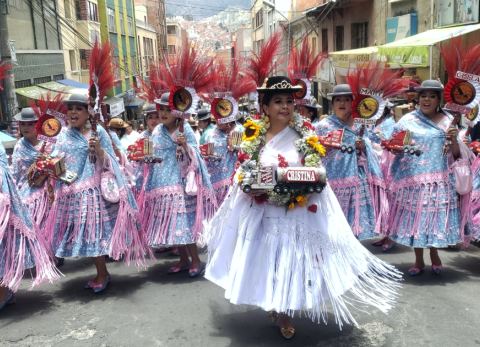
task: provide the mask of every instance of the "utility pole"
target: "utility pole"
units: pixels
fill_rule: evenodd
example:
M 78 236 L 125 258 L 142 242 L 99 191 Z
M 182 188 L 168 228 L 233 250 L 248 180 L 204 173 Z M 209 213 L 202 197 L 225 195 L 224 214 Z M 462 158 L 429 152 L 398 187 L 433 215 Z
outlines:
M 2 112 L 1 117 L 2 121 L 10 122 L 14 113 L 16 112 L 17 106 L 17 102 L 15 92 L 14 78 L 13 71 L 13 65 L 3 82 L 4 89 L 0 94 L 0 100 Z M 7 0 L 0 0 L 0 58 L 2 63 L 7 63 L 11 64 L 11 53 L 9 41 L 9 36 L 7 24 L 8 6 Z

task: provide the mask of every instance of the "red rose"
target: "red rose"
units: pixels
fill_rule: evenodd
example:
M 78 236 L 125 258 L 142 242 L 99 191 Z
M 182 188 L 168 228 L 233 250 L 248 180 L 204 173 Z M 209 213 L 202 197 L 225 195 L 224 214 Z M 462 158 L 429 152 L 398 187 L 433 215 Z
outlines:
M 304 121 L 303 123 L 303 127 L 304 127 L 310 130 L 315 130 L 314 126 L 309 122 L 308 121 Z
M 238 154 L 238 158 L 237 158 L 240 163 L 242 163 L 249 159 L 250 159 L 250 158 L 248 154 L 243 152 L 241 152 Z
M 279 165 L 277 166 L 284 168 L 289 166 L 287 161 L 286 161 L 285 157 L 284 157 L 280 154 L 278 154 L 278 161 Z
M 317 211 L 317 205 L 315 204 L 311 204 L 313 205 L 309 205 L 307 209 L 309 209 L 307 210 L 313 213 L 316 213 Z

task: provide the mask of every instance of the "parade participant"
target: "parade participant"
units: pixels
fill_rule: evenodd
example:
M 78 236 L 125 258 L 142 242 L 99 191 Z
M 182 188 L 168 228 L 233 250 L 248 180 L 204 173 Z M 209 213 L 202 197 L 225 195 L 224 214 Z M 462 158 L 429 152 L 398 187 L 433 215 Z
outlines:
M 217 202 L 220 207 L 231 185 L 232 181 L 238 154 L 238 147 L 241 141 L 243 130 L 241 126 L 237 126 L 236 121 L 242 116 L 239 110 L 238 100 L 243 96 L 256 90 L 256 82 L 240 70 L 241 62 L 237 56 L 228 67 L 222 63 L 218 63 L 216 68 L 217 80 L 215 87 L 215 92 L 212 96 L 211 111 L 216 121 L 216 127 L 204 138 L 205 144 L 201 146 L 202 157 L 206 160 L 211 182 L 216 193 Z
M 296 108 L 299 114 L 301 115 L 308 120 L 315 126 L 316 126 L 319 121 L 319 113 L 321 113 L 323 109 L 322 106 L 319 105 L 317 101 L 314 97 L 311 97 L 308 101 L 307 103 L 300 104 L 296 104 Z
M 126 129 L 128 126 L 128 124 L 118 117 L 112 117 L 108 123 L 108 127 L 109 131 L 112 135 L 112 141 L 115 146 L 122 152 L 124 153 L 128 147 L 125 147 L 125 145 L 122 141 L 126 133 Z
M 12 158 L 12 172 L 15 179 L 19 194 L 28 208 L 33 220 L 41 230 L 51 205 L 46 186 L 47 175 L 41 175 L 33 183 L 29 178 L 29 172 L 39 157 L 44 154 L 40 151 L 44 143 L 37 138 L 37 133 L 36 126 L 38 118 L 33 109 L 29 107 L 23 108 L 21 112 L 14 116 L 14 120 L 19 123 L 19 129 L 22 136 L 15 145 Z
M 133 125 L 131 121 L 126 121 L 125 124 L 125 132 L 123 136 L 122 135 L 120 140 L 122 144 L 123 148 L 127 148 L 134 143 L 139 139 L 140 135 L 137 131 L 133 129 Z
M 352 110 L 353 93 L 348 83 L 335 86 L 331 94 L 333 106 L 333 114 L 319 122 L 316 128 L 318 135 L 325 136 L 339 130 L 343 130 L 343 135 L 341 145 L 348 146 L 349 150 L 343 151 L 338 148 L 330 148 L 327 152 L 324 162 L 331 187 L 335 193 L 355 235 L 360 240 L 375 238 L 381 235 L 383 222 L 385 223 L 385 215 L 388 211 L 388 204 L 385 193 L 385 185 L 378 159 L 366 134 L 359 136 L 359 127 L 355 125 Z M 356 151 L 360 151 L 360 155 L 355 155 Z
M 153 130 L 152 138 L 155 157 L 161 158 L 163 162 L 149 165 L 139 203 L 142 214 L 143 229 L 146 234 L 148 245 L 154 248 L 177 247 L 180 254 L 180 261 L 169 269 L 167 273 L 174 274 L 188 270 L 188 275 L 193 278 L 203 274 L 204 266 L 200 260 L 196 243 L 203 229 L 203 222 L 211 217 L 216 207 L 215 197 L 204 161 L 201 157 L 194 133 L 186 121 L 196 110 L 198 103 L 198 93 L 204 92 L 209 93 L 214 81 L 211 71 L 212 61 L 201 61 L 195 47 L 185 41 L 182 49 L 171 61 L 171 65 L 158 67 L 170 88 L 170 92 L 155 100 L 159 109 L 161 124 Z
M 275 311 L 271 315 L 276 321 L 284 338 L 291 339 L 295 334 L 295 329 L 290 319 L 296 313 L 305 314 L 315 322 L 327 321 L 327 306 L 332 305 L 336 323 L 341 327 L 346 323 L 357 324 L 350 310 L 359 305 L 371 305 L 386 313 L 394 303 L 400 274 L 393 267 L 386 264 L 371 254 L 355 239 L 334 194 L 322 174 L 321 156 L 325 154 L 325 148 L 319 144 L 313 126 L 294 112 L 294 95 L 301 87 L 292 85 L 288 77 L 276 76 L 267 79 L 259 91 L 263 114 L 260 118 L 248 120 L 245 126 L 245 136 L 241 146 L 242 163 L 236 175 L 236 181 L 231 192 L 205 230 L 205 239 L 208 245 L 209 257 L 206 272 L 206 278 L 225 289 L 225 296 L 232 304 L 244 304 L 257 306 L 266 311 Z M 312 170 L 319 173 L 321 193 L 313 193 L 305 187 L 301 189 L 280 193 L 268 186 L 269 179 L 265 177 L 265 187 L 247 189 L 256 173 L 264 175 L 271 168 L 278 173 L 282 170 Z
M 59 278 L 59 274 L 55 268 L 49 254 L 48 250 L 36 224 L 32 221 L 28 209 L 22 202 L 22 198 L 18 193 L 8 168 L 7 157 L 3 146 L 0 142 L 0 310 L 9 304 L 14 302 L 14 295 L 26 270 L 35 267 L 35 278 L 33 284 L 36 285 L 45 280 L 52 281 Z M 23 116 L 27 116 L 26 111 Z
M 444 248 L 461 242 L 464 229 L 460 212 L 459 197 L 456 191 L 455 179 L 451 169 L 456 159 L 460 158 L 461 154 L 457 128 L 451 125 L 452 117 L 443 111 L 440 106 L 443 87 L 440 82 L 433 80 L 425 80 L 417 90 L 419 97 L 419 109 L 406 115 L 395 125 L 393 135 L 402 131 L 408 131 L 411 138 L 422 151 L 420 155 L 409 155 L 402 151 L 392 151 L 395 155 L 390 170 L 391 208 L 389 222 L 389 230 L 394 241 L 407 246 L 413 247 L 415 251 L 415 265 L 409 269 L 409 275 L 414 276 L 421 274 L 424 270 L 423 250 L 429 247 L 433 273 L 438 274 L 442 273 L 442 265 L 437 248 Z
M 199 144 L 201 136 L 200 130 L 199 130 L 198 126 L 198 122 L 194 114 L 188 120 L 188 122 L 191 127 L 197 141 L 197 144 Z
M 206 143 L 205 140 L 208 134 L 215 128 L 215 124 L 213 124 L 212 120 L 212 116 L 209 110 L 204 108 L 200 109 L 197 113 L 198 127 L 200 131 L 201 135 L 200 137 L 199 144 L 202 145 Z
M 146 252 L 143 235 L 139 229 L 138 212 L 134 197 L 128 186 L 115 155 L 110 138 L 102 126 L 97 128 L 96 120 L 100 113 L 100 102 L 105 94 L 113 85 L 113 74 L 111 70 L 111 52 L 108 42 L 101 45 L 95 42 L 90 61 L 90 95 L 73 94 L 65 102 L 68 108 L 67 116 L 69 127 L 61 132 L 53 150 L 64 157 L 66 168 L 78 176 L 69 186 L 60 180 L 55 184 L 55 200 L 46 223 L 45 229 L 57 257 L 93 257 L 98 275 L 87 283 L 86 288 L 92 289 L 95 294 L 106 290 L 110 280 L 105 261 L 105 254 L 117 261 L 123 257 L 127 263 L 133 260 L 139 265 L 143 265 Z

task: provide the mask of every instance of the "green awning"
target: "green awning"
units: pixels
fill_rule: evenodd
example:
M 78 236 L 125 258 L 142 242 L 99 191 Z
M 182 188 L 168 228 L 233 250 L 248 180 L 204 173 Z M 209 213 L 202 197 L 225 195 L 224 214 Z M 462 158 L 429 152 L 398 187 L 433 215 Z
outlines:
M 72 87 L 59 83 L 55 81 L 49 81 L 51 82 L 42 83 L 37 85 L 37 86 L 48 90 L 57 92 L 62 93 L 66 93 L 71 94 L 73 90 L 76 90 L 77 88 Z
M 385 60 L 389 64 L 393 66 L 410 67 L 429 67 L 430 53 L 431 47 L 438 43 L 452 38 L 470 33 L 480 29 L 480 24 L 468 25 L 444 28 L 434 29 L 430 30 L 399 40 L 378 47 L 378 55 L 380 59 Z
M 14 90 L 17 95 L 17 100 L 20 108 L 27 107 L 29 106 L 30 100 L 40 100 L 42 96 L 46 96 L 48 92 L 53 98 L 60 93 L 54 91 L 45 89 L 37 86 L 29 86 L 31 87 L 18 88 Z M 62 93 L 62 97 L 63 96 L 67 95 Z

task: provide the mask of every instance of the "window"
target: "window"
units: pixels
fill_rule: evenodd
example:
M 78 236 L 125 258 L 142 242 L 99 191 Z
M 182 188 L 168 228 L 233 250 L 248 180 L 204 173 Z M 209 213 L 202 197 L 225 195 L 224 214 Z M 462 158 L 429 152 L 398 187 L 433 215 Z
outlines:
M 328 53 L 329 48 L 328 47 L 328 29 L 322 29 L 322 52 L 324 53 Z
M 176 49 L 175 45 L 168 45 L 168 54 L 175 54 L 176 50 Z
M 335 49 L 336 51 L 340 51 L 344 49 L 344 27 L 342 26 L 336 26 L 335 39 Z
M 52 81 L 52 80 L 51 76 L 46 76 L 44 77 L 34 78 L 34 84 L 39 84 L 48 82 Z
M 173 25 L 168 25 L 167 28 L 167 34 L 170 35 L 176 35 L 176 27 Z
M 368 22 L 364 22 L 362 23 L 352 23 L 351 28 L 351 35 L 352 49 L 357 48 L 367 47 L 368 45 Z
M 259 26 L 263 25 L 263 10 L 259 10 L 256 14 L 255 17 L 255 28 L 259 27 Z
M 128 34 L 131 36 L 134 36 L 134 32 L 133 19 L 131 17 L 127 17 Z
M 110 8 L 107 8 L 107 14 L 108 28 L 109 32 L 117 33 L 116 32 L 115 21 L 115 17 L 114 10 Z
M 87 50 L 83 49 L 81 49 L 79 50 L 80 60 L 80 67 L 82 70 L 86 70 L 89 69 L 89 62 Z
M 22 88 L 32 86 L 31 80 L 29 79 L 25 79 L 27 80 L 23 80 L 15 81 L 15 88 Z
M 97 4 L 88 1 L 88 19 L 92 21 L 98 22 L 98 11 Z
M 81 20 L 82 19 L 81 16 L 81 11 L 80 0 L 75 0 L 75 6 L 76 18 L 77 20 Z
M 69 50 L 69 54 L 70 66 L 71 71 L 76 71 L 77 69 L 77 63 L 76 59 L 75 52 L 74 50 Z

